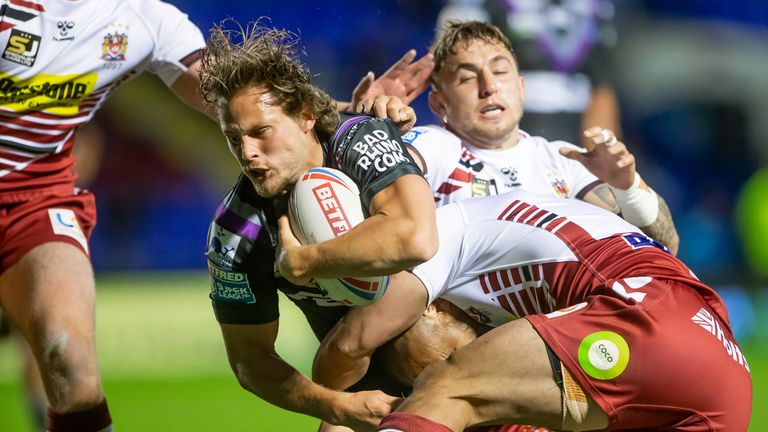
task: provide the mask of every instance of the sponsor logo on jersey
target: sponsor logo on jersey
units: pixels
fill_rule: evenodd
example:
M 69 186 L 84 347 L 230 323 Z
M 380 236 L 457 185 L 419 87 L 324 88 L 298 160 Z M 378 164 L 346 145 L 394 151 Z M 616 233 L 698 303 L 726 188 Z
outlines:
M 70 237 L 77 241 L 88 254 L 89 251 L 86 238 L 81 228 L 73 211 L 69 209 L 61 209 L 51 208 L 48 211 L 53 233 L 58 235 L 62 235 Z
M 339 203 L 338 198 L 331 184 L 332 183 L 324 183 L 312 189 L 313 194 L 325 217 L 334 235 L 338 236 L 350 230 L 351 226 L 348 217 Z
M 74 21 L 63 20 L 57 22 L 58 36 L 53 36 L 53 40 L 59 42 L 61 41 L 74 40 L 74 34 L 70 32 L 76 26 Z
M 411 144 L 421 135 L 425 133 L 424 131 L 414 130 L 412 130 L 407 133 L 401 137 L 402 141 L 407 142 L 405 143 Z
M 735 342 L 727 337 L 722 327 L 719 322 L 708 310 L 701 308 L 698 312 L 691 317 L 691 320 L 710 333 L 719 341 L 723 344 L 726 352 L 734 361 L 743 366 L 749 372 L 750 370 L 746 359 Z
M 600 331 L 589 335 L 584 338 L 580 344 L 578 351 L 578 357 L 579 363 L 583 370 L 590 376 L 599 380 L 610 380 L 619 376 L 626 368 L 628 364 L 630 356 L 630 352 L 629 347 L 625 339 L 620 335 L 611 331 Z
M 507 177 L 507 181 L 504 185 L 509 188 L 521 186 L 521 184 L 518 179 L 518 169 L 513 167 L 505 167 L 501 169 L 501 173 Z
M 632 249 L 638 249 L 646 247 L 655 247 L 669 253 L 668 249 L 664 245 L 645 235 L 638 233 L 629 233 L 622 235 L 622 237 Z
M 474 177 L 472 180 L 471 187 L 472 197 L 482 197 L 494 195 L 498 195 L 498 190 L 494 179 L 487 180 Z
M 2 57 L 7 60 L 29 67 L 34 65 L 39 50 L 41 38 L 39 36 L 13 28 L 11 32 L 8 42 L 3 52 Z
M 13 76 L 5 74 L 0 74 L 0 106 L 13 112 L 42 111 L 59 115 L 74 115 L 78 113 L 80 104 L 91 94 L 96 84 L 98 75 L 94 73 L 87 74 L 59 75 L 39 74 L 26 80 L 15 80 Z
M 246 273 L 223 269 L 215 265 L 209 261 L 208 265 L 211 278 L 211 292 L 210 296 L 213 301 L 223 302 L 255 303 L 255 297 L 250 287 Z
M 385 131 L 381 130 L 373 130 L 372 133 L 365 134 L 361 140 L 352 145 L 352 149 L 361 155 L 358 158 L 357 163 L 363 170 L 367 171 L 372 167 L 378 172 L 384 172 L 400 163 L 407 162 L 408 160 L 400 143 L 395 139 L 391 139 Z
M 545 314 L 546 317 L 550 319 L 559 317 L 564 316 L 579 310 L 587 306 L 588 302 L 582 302 L 577 304 L 563 308 L 553 312 Z
M 113 26 L 113 28 L 107 30 L 107 34 L 103 37 L 102 46 L 102 54 L 101 59 L 111 62 L 114 61 L 125 61 L 128 42 L 127 28 L 120 26 Z

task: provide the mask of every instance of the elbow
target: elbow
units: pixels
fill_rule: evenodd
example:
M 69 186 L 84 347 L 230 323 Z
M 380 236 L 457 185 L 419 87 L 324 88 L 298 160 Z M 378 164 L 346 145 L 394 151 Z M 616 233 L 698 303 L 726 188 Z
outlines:
M 406 233 L 403 243 L 402 249 L 405 263 L 405 268 L 411 268 L 421 264 L 429 260 L 437 253 L 438 247 L 438 239 L 436 227 L 418 227 Z
M 354 362 L 372 354 L 376 347 L 369 347 L 364 345 L 364 341 L 361 339 L 350 339 L 332 341 L 327 347 L 328 354 L 332 357 Z
M 231 362 L 230 366 L 240 386 L 244 389 L 250 392 L 255 393 L 255 389 L 252 384 L 252 380 L 248 369 L 244 362 Z

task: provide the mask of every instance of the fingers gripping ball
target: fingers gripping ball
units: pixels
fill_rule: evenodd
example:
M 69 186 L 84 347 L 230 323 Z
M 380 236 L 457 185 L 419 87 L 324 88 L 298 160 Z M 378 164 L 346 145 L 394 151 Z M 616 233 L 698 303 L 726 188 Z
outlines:
M 292 231 L 302 244 L 311 244 L 326 241 L 342 235 L 364 220 L 364 215 L 357 186 L 350 178 L 340 171 L 329 168 L 314 168 L 304 172 L 293 189 L 290 197 L 288 215 Z M 332 298 L 343 303 L 363 306 L 373 303 L 383 295 L 389 285 L 389 276 L 378 276 L 374 277 L 347 277 L 336 279 L 316 279 L 316 283 Z

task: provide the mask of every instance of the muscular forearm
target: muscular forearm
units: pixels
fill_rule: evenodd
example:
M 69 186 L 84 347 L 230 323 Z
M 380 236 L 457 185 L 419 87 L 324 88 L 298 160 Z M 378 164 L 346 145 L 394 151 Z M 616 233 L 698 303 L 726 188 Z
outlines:
M 679 246 L 679 238 L 672 219 L 670 211 L 665 201 L 662 197 L 657 195 L 658 199 L 659 211 L 658 216 L 652 224 L 641 228 L 643 232 L 657 241 L 666 246 L 673 255 L 677 254 Z
M 430 248 L 430 240 L 424 232 L 419 232 L 418 228 L 409 226 L 400 220 L 383 215 L 376 215 L 364 221 L 346 234 L 329 241 L 294 249 L 286 253 L 295 255 L 291 259 L 295 264 L 296 275 L 315 278 L 329 278 L 347 276 L 374 276 L 392 274 L 415 266 L 429 259 L 434 252 Z
M 251 359 L 232 364 L 233 369 L 241 385 L 246 389 L 262 399 L 272 404 L 288 410 L 312 416 L 334 424 L 338 423 L 338 419 L 333 408 L 339 393 L 315 383 L 287 363 L 276 354 L 272 354 L 259 360 Z

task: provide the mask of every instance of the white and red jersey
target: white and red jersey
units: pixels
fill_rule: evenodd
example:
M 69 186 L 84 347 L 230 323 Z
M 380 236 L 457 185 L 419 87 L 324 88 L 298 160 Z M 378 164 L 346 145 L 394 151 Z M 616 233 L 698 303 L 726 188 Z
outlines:
M 176 7 L 156 0 L 0 0 L 2 7 L 0 25 L 0 203 L 21 201 L 40 193 L 71 194 L 75 177 L 71 169 L 74 162 L 71 152 L 76 127 L 88 121 L 116 87 L 141 71 L 148 70 L 157 74 L 169 87 L 199 56 L 206 43 L 199 29 Z
M 577 147 L 564 141 L 548 141 L 544 138 L 531 136 L 520 130 L 520 139 L 514 147 L 499 151 L 483 149 L 473 146 L 442 127 L 430 125 L 417 127 L 402 137 L 404 141 L 412 145 L 419 152 L 425 167 L 425 177 L 431 185 L 435 201 L 438 206 L 474 197 L 495 195 L 518 189 L 523 189 L 544 195 L 562 198 L 580 198 L 600 182 L 579 162 L 566 158 L 559 154 L 559 149 L 564 146 Z
M 667 252 L 665 248 L 614 214 L 583 202 L 542 196 L 519 190 L 496 196 L 462 201 L 439 208 L 437 214 L 440 248 L 433 258 L 412 271 L 427 287 L 430 302 L 439 296 L 451 301 L 479 321 L 496 326 L 523 316 L 553 312 L 586 301 L 588 297 L 598 294 L 618 296 L 627 301 L 641 300 L 643 290 L 635 290 L 644 281 L 654 278 L 677 280 L 691 286 L 707 300 L 716 299 L 717 295 L 708 287 L 700 282 L 683 263 Z M 712 306 L 715 310 L 725 316 L 721 306 Z M 710 302 L 720 305 L 719 300 Z

